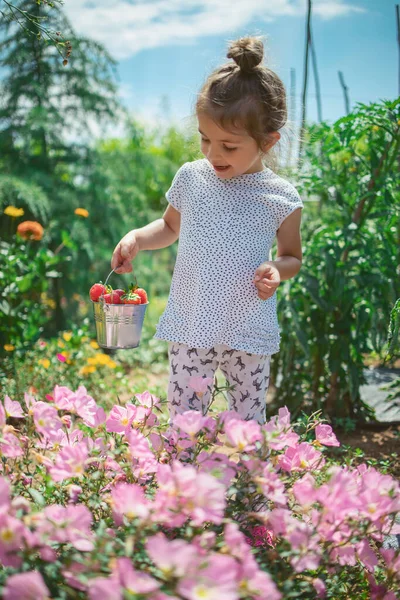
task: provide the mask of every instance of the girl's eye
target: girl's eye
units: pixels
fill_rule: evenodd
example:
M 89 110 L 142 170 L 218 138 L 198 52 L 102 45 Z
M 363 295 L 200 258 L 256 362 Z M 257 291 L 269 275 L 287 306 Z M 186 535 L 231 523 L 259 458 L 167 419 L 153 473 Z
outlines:
M 201 140 L 203 143 L 207 143 L 210 141 L 204 138 L 201 138 Z
M 231 152 L 237 149 L 236 147 L 232 147 L 234 148 L 224 146 L 224 150 L 229 151 L 227 152 Z

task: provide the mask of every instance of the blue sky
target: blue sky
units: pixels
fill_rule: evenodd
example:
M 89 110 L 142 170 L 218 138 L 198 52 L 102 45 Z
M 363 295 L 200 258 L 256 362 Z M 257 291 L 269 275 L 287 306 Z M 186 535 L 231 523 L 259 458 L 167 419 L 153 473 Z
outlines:
M 65 8 L 73 26 L 77 31 L 101 41 L 118 60 L 122 98 L 134 115 L 148 121 L 166 118 L 185 126 L 186 119 L 190 116 L 197 91 L 210 71 L 224 62 L 228 41 L 249 34 L 266 36 L 266 64 L 280 75 L 289 92 L 290 68 L 296 69 L 297 93 L 296 120 L 300 114 L 300 98 L 303 74 L 306 0 L 162 0 L 65 0 Z M 384 98 L 392 99 L 398 95 L 397 71 L 398 67 L 395 14 L 395 0 L 314 0 L 313 31 L 321 85 L 324 119 L 331 122 L 344 115 L 344 102 L 337 71 L 342 70 L 349 89 L 351 107 L 357 102 L 367 103 Z M 311 69 L 309 80 L 307 114 L 309 120 L 317 120 L 314 82 Z M 163 108 L 166 103 L 169 107 L 167 114 Z

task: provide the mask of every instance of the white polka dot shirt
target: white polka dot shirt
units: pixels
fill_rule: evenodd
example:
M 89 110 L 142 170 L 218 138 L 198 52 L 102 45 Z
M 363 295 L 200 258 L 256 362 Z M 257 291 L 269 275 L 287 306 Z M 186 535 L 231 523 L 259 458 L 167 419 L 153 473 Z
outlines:
M 291 184 L 266 167 L 263 171 L 238 176 L 225 180 L 219 178 L 207 159 L 186 163 L 179 169 L 166 195 L 168 202 L 181 213 L 180 235 L 176 262 L 167 306 L 157 325 L 155 338 L 184 343 L 197 348 L 210 348 L 217 344 L 225 344 L 234 349 L 262 355 L 270 355 L 279 351 L 280 336 L 276 308 L 276 294 L 264 302 L 259 298 L 253 280 L 257 267 L 269 259 L 276 232 L 287 217 L 303 204 L 297 191 Z

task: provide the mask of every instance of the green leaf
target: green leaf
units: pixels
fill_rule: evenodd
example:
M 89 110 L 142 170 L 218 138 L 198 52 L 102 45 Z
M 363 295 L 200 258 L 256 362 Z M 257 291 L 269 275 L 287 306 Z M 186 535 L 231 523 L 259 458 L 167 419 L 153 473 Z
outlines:
M 46 503 L 44 498 L 42 494 L 35 489 L 33 488 L 29 488 L 28 491 L 31 496 L 36 504 L 41 507 L 45 506 Z

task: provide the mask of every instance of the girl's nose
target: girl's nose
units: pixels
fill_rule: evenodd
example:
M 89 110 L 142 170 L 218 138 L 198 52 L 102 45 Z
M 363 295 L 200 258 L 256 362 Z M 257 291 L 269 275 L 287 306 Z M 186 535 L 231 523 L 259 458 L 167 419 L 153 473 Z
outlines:
M 220 158 L 218 150 L 210 146 L 207 155 L 208 160 L 213 163 L 217 161 L 216 160 Z

